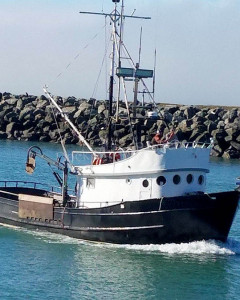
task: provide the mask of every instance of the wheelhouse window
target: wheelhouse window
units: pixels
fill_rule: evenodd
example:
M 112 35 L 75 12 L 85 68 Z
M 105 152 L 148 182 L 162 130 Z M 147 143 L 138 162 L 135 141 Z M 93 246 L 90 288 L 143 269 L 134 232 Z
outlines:
M 87 178 L 86 182 L 86 186 L 89 188 L 93 188 L 91 189 L 95 188 L 95 179 L 93 178 Z

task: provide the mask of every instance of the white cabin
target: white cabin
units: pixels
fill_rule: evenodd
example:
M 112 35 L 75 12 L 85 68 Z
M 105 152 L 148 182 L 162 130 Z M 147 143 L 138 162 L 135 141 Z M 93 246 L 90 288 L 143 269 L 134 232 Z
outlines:
M 78 207 L 84 207 L 88 208 L 109 206 L 126 201 L 132 201 L 152 199 L 156 198 L 180 196 L 192 193 L 204 192 L 206 184 L 206 175 L 209 171 L 208 166 L 209 163 L 210 147 L 201 146 L 196 144 L 189 146 L 189 144 L 181 144 L 177 143 L 158 146 L 151 146 L 140 150 L 121 152 L 121 160 L 107 164 L 79 166 L 74 166 L 78 173 L 77 186 L 77 195 Z M 80 154 L 80 151 L 73 154 Z

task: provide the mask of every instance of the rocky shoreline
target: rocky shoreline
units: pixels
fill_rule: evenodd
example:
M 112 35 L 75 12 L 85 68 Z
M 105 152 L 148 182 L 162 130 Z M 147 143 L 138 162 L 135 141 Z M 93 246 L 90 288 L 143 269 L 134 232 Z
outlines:
M 152 116 L 147 117 L 152 110 L 152 104 L 146 104 L 143 106 L 139 103 L 137 110 L 137 118 L 140 118 L 135 123 L 141 124 L 141 142 L 144 143 L 151 140 L 158 128 L 164 128 L 164 135 L 170 130 L 165 126 L 165 120 L 170 128 L 174 127 L 179 140 L 183 141 L 208 143 L 212 137 L 214 144 L 212 151 L 213 156 L 240 159 L 240 109 L 229 107 L 212 107 L 190 106 L 158 104 L 158 108 L 163 119 Z M 53 108 L 45 96 L 19 95 L 13 95 L 9 92 L 0 93 L 0 139 L 13 139 L 29 141 L 60 142 L 59 129 L 65 143 L 78 143 L 77 137 L 72 134 L 71 130 L 59 114 L 56 118 L 60 128 L 57 127 L 52 111 Z M 97 147 L 105 143 L 107 131 L 107 121 L 108 117 L 107 102 L 99 101 L 93 99 L 87 100 L 85 99 L 54 97 L 58 104 L 63 107 L 64 111 L 92 146 Z M 121 119 L 114 123 L 114 137 L 121 147 L 126 147 L 132 144 L 132 137 L 128 123 L 127 116 L 127 110 L 124 103 L 120 103 L 120 113 Z

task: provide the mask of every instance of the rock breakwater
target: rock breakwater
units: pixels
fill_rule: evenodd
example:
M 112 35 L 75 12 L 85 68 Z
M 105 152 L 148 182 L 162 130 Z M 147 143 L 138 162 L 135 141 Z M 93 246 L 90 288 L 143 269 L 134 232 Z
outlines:
M 159 127 L 163 129 L 165 135 L 170 128 L 174 127 L 179 140 L 183 141 L 208 143 L 212 137 L 214 143 L 212 154 L 214 156 L 229 158 L 240 158 L 240 109 L 227 107 L 212 107 L 192 106 L 170 105 L 158 104 L 158 108 L 161 114 L 162 118 L 147 117 L 153 108 L 151 104 L 142 105 L 137 106 L 137 115 L 138 121 L 132 121 L 141 125 L 141 142 L 144 143 L 151 140 Z M 60 142 L 59 131 L 65 143 L 78 143 L 77 137 L 73 135 L 71 130 L 58 113 L 54 118 L 53 108 L 45 96 L 19 95 L 14 95 L 5 92 L 0 94 L 0 139 L 14 139 L 30 141 Z M 107 102 L 83 99 L 55 97 L 55 99 L 64 111 L 91 145 L 95 147 L 100 146 L 105 143 L 107 131 L 107 123 L 108 117 Z M 120 103 L 120 119 L 114 123 L 114 138 L 123 148 L 132 144 L 132 137 L 127 118 L 127 111 L 125 103 Z

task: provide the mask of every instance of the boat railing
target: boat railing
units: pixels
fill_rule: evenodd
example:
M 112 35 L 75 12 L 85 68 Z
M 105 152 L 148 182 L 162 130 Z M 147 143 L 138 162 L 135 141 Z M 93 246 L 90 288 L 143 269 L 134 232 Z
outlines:
M 130 157 L 140 151 L 143 151 L 155 149 L 160 149 L 164 150 L 168 148 L 176 149 L 181 148 L 189 149 L 187 148 L 210 148 L 212 145 L 212 143 L 188 142 L 181 142 L 177 140 L 173 140 L 173 141 L 165 143 L 155 144 L 157 145 L 151 145 L 149 142 L 144 148 L 141 144 L 137 150 L 129 147 L 125 149 L 121 148 L 118 148 L 112 151 L 97 151 L 99 150 L 94 151 L 94 157 L 92 152 L 88 151 L 72 151 L 72 161 L 75 165 L 79 162 L 82 165 L 90 165 L 88 164 L 97 165 L 107 163 L 111 163 L 119 161 Z
M 95 202 L 97 201 L 92 202 L 84 201 L 85 202 L 80 202 L 79 208 L 89 208 L 93 207 L 96 208 L 100 208 L 110 206 L 116 205 L 120 203 L 119 201 L 115 201 L 107 202 L 109 201 L 103 202 L 99 202 L 101 201 Z
M 173 140 L 173 141 L 166 143 L 162 143 L 155 145 L 149 145 L 149 148 L 177 148 L 175 149 L 182 148 L 186 148 L 184 149 L 191 148 L 208 148 L 212 147 L 212 142 L 209 143 L 197 142 L 194 141 L 190 142 L 181 141 L 181 142 L 177 140 Z
M 61 193 L 61 189 L 60 187 L 52 186 L 48 185 L 48 184 L 36 182 L 20 181 L 6 181 L 0 180 L 0 186 L 3 187 L 17 187 L 39 189 L 47 189 L 47 191 L 55 193 Z

